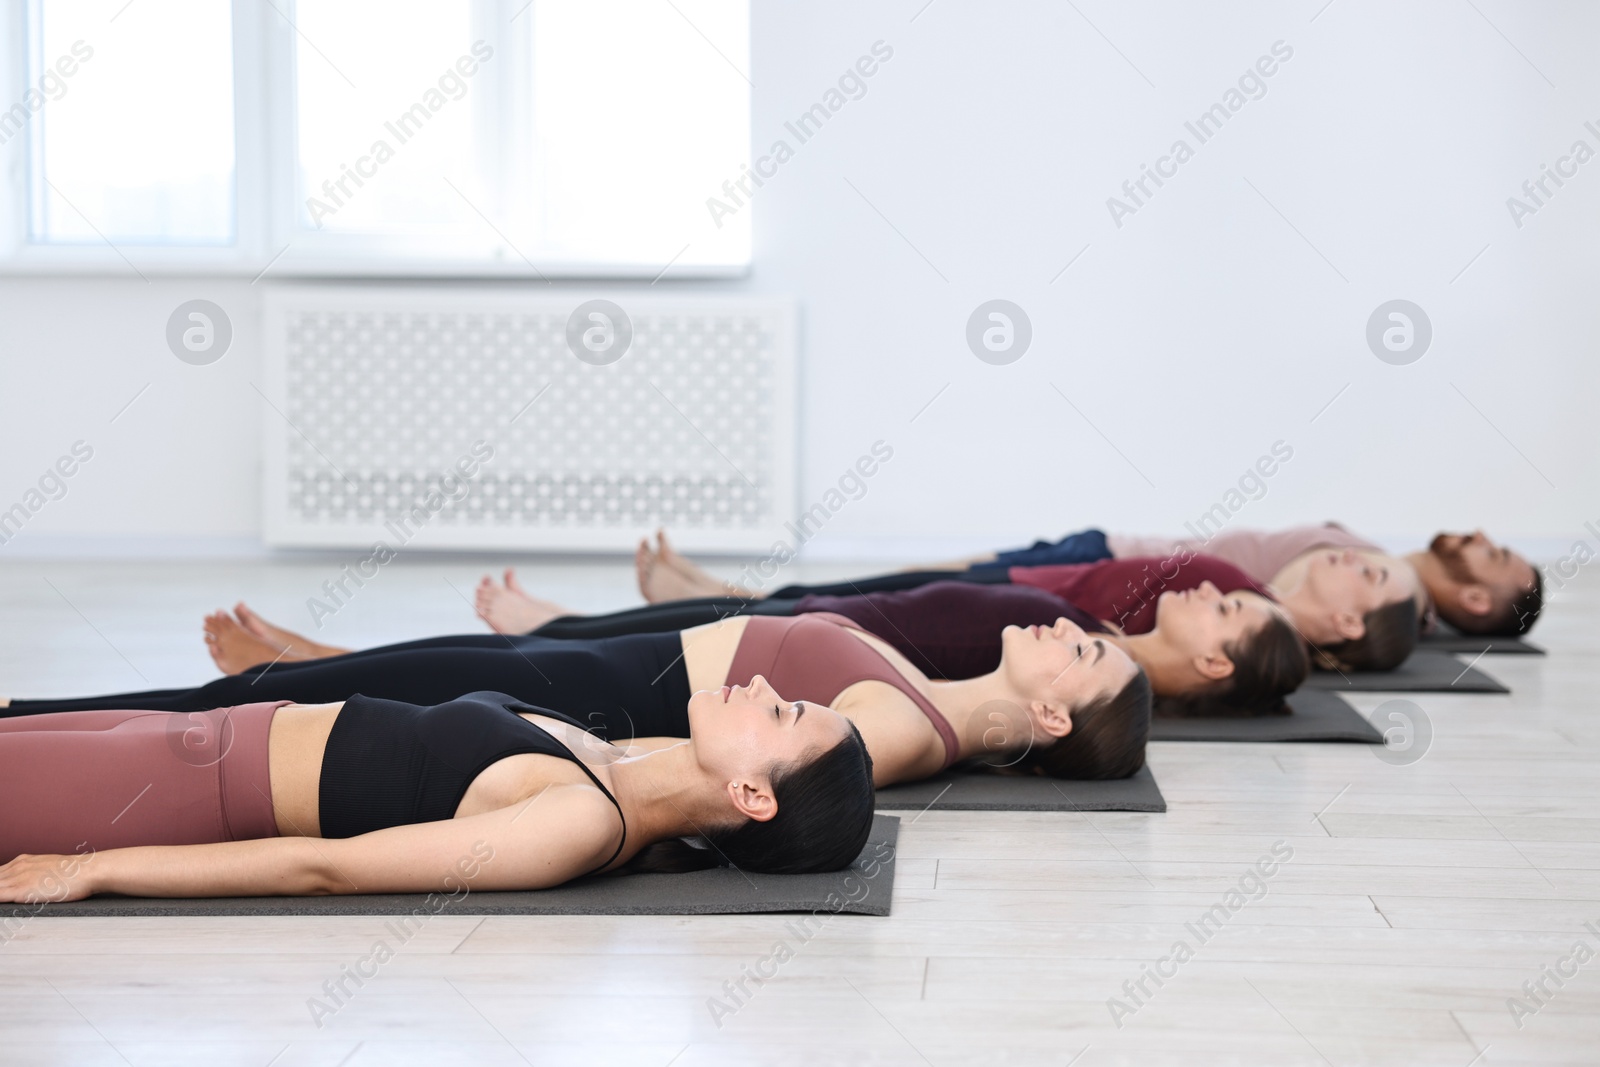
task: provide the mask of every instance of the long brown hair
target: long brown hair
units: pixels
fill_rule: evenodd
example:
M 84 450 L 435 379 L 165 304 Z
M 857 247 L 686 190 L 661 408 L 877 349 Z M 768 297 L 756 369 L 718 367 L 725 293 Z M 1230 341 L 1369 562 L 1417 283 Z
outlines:
M 1018 767 L 1036 774 L 1067 779 L 1098 780 L 1127 778 L 1143 767 L 1152 711 L 1152 686 L 1142 667 L 1122 689 L 1072 712 L 1072 727 L 1069 733 L 1050 746 L 1032 749 L 1018 762 Z
M 1155 715 L 1163 717 L 1246 717 L 1289 713 L 1284 697 L 1299 687 L 1309 675 L 1311 664 L 1304 642 L 1286 618 L 1275 612 L 1260 629 L 1224 646 L 1222 651 L 1235 666 L 1228 677 L 1191 693 L 1162 696 L 1156 700 Z
M 1388 671 L 1396 668 L 1407 659 L 1416 648 L 1419 626 L 1416 598 L 1409 598 L 1403 601 L 1386 605 L 1367 613 L 1363 619 L 1365 630 L 1360 638 L 1314 647 L 1317 666 L 1323 669 L 1357 671 Z

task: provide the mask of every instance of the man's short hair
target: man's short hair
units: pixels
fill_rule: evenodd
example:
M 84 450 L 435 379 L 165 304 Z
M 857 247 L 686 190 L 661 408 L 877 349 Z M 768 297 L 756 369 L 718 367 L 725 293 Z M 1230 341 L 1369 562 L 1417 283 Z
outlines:
M 1533 575 L 1532 584 L 1508 602 L 1504 607 L 1473 618 L 1472 624 L 1460 628 L 1469 633 L 1492 636 L 1518 636 L 1527 632 L 1538 619 L 1543 606 L 1542 585 L 1542 575 L 1538 568 L 1530 565 Z

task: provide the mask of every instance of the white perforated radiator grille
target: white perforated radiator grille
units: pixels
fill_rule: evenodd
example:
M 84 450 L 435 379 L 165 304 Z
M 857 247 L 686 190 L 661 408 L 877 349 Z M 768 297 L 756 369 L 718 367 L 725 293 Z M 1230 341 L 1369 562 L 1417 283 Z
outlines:
M 591 294 L 557 297 L 435 288 L 284 287 L 268 294 L 264 322 L 267 541 L 277 545 L 371 546 L 576 549 L 628 548 L 658 523 L 679 533 L 686 547 L 765 551 L 794 515 L 794 309 L 789 302 L 731 297 L 687 298 L 605 293 L 613 307 L 590 308 Z

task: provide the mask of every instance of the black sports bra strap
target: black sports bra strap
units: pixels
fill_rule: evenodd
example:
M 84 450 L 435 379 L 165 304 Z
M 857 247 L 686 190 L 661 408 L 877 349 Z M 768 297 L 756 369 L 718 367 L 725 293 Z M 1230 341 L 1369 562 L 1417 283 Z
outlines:
M 622 827 L 622 836 L 616 849 L 610 857 L 597 867 L 587 872 L 583 877 L 599 873 L 611 865 L 625 848 L 627 837 L 627 825 L 619 801 L 586 763 L 571 751 L 569 747 L 536 723 L 530 723 L 551 738 L 556 744 L 567 752 L 567 757 L 586 774 L 615 807 Z M 582 724 L 567 715 L 513 700 L 505 705 L 507 709 L 519 714 L 518 709 L 526 709 L 526 713 L 554 719 L 583 730 Z
M 622 852 L 626 844 L 627 836 L 627 826 L 620 804 L 612 793 L 585 762 L 574 754 L 569 758 L 590 778 L 616 809 L 622 828 L 622 835 L 617 847 L 611 856 L 597 867 L 586 873 L 585 877 L 602 872 L 613 863 Z

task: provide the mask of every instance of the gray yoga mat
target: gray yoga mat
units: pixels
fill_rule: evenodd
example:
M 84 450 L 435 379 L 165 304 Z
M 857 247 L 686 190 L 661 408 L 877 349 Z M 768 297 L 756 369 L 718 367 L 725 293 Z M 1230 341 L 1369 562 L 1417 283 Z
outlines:
M 1127 779 L 1100 781 L 1066 780 L 1033 775 L 1008 775 L 972 772 L 948 772 L 932 779 L 878 789 L 877 805 L 880 810 L 1073 811 L 1110 811 L 1165 812 L 1167 805 L 1147 765 Z
M 1383 735 L 1336 692 L 1301 689 L 1287 698 L 1291 714 L 1242 718 L 1157 718 L 1153 720 L 1150 739 L 1155 741 L 1290 742 L 1354 742 L 1383 744 Z
M 722 868 L 678 874 L 643 874 L 597 877 L 547 890 L 519 892 L 477 891 L 453 901 L 442 895 L 415 894 L 181 899 L 102 897 L 43 906 L 0 905 L 0 917 L 173 916 L 355 915 L 476 916 L 501 915 L 678 915 L 790 912 L 822 912 L 888 916 L 893 888 L 899 818 L 877 814 L 865 850 L 851 868 L 835 873 L 799 875 L 763 875 Z
M 1439 631 L 1419 637 L 1419 650 L 1466 654 L 1471 656 L 1486 652 L 1491 654 L 1546 655 L 1546 650 L 1519 637 L 1465 635 L 1442 626 Z
M 1460 693 L 1509 693 L 1510 689 L 1466 661 L 1441 652 L 1420 650 L 1415 652 L 1396 670 L 1387 672 L 1343 672 L 1314 670 L 1304 688 L 1334 691 L 1376 692 L 1387 691 Z

